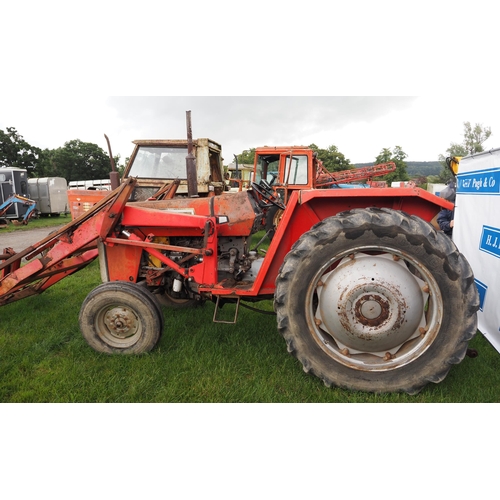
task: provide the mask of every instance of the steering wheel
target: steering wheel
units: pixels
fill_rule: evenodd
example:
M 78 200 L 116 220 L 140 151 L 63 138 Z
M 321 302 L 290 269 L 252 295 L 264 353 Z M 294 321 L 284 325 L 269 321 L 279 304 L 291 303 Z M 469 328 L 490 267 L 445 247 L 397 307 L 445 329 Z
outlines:
M 259 184 L 251 181 L 251 186 L 253 190 L 260 195 L 261 199 L 258 204 L 262 207 L 269 207 L 270 205 L 274 205 L 283 210 L 286 208 L 279 198 L 275 193 L 269 184 L 266 180 L 262 179 Z

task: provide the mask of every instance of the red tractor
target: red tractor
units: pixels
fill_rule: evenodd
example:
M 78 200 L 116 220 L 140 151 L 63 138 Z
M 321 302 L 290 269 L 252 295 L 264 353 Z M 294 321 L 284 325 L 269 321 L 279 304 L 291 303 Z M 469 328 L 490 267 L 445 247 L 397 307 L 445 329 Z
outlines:
M 418 188 L 291 189 L 286 206 L 262 177 L 246 191 L 202 197 L 197 195 L 129 202 L 138 181 L 131 177 L 90 210 L 39 243 L 18 254 L 7 248 L 0 256 L 0 306 L 40 292 L 98 257 L 103 283 L 89 293 L 80 310 L 79 323 L 84 337 L 93 349 L 107 353 L 140 353 L 155 348 L 163 329 L 162 307 L 190 307 L 210 300 L 215 303 L 214 322 L 223 303 L 233 303 L 236 323 L 239 303 L 273 300 L 278 330 L 284 338 L 289 352 L 298 358 L 305 371 L 322 379 L 326 385 L 364 391 L 417 393 L 429 382 L 441 382 L 452 366 L 464 359 L 469 341 L 476 332 L 479 299 L 470 266 L 449 237 L 435 230 L 430 222 L 441 208 L 452 204 Z M 274 205 L 283 210 L 281 221 L 265 254 L 251 246 L 252 236 L 262 230 L 266 214 Z M 22 257 L 29 261 L 21 267 Z

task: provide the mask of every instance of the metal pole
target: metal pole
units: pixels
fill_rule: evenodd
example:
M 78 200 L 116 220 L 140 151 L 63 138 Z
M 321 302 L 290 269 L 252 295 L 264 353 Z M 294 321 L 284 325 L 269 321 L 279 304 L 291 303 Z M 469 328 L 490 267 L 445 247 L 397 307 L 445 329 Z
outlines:
M 196 164 L 195 156 L 193 154 L 193 145 L 191 123 L 191 111 L 186 111 L 187 134 L 188 148 L 188 154 L 186 158 L 186 170 L 188 186 L 188 197 L 198 197 L 197 179 Z
M 109 175 L 111 183 L 111 189 L 113 190 L 117 188 L 120 184 L 120 180 L 118 171 L 117 171 L 114 159 L 112 155 L 111 147 L 110 142 L 106 134 L 104 134 L 105 137 L 107 142 L 110 159 L 111 166 L 112 170 Z

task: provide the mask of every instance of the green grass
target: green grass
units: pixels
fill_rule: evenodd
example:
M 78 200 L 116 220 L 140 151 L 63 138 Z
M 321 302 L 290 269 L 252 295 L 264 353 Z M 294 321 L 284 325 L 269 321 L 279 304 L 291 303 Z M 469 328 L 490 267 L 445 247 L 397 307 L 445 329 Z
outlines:
M 500 356 L 483 336 L 478 334 L 470 344 L 480 352 L 477 358 L 465 358 L 461 364 L 453 367 L 445 380 L 438 385 L 430 384 L 419 395 L 394 394 L 378 395 L 327 388 L 319 379 L 304 373 L 298 361 L 287 353 L 286 344 L 277 331 L 275 317 L 240 308 L 237 324 L 214 324 L 212 320 L 214 305 L 209 303 L 195 309 L 172 311 L 164 309 L 165 329 L 159 344 L 151 353 L 135 356 L 109 356 L 95 352 L 86 344 L 79 330 L 78 315 L 81 304 L 88 293 L 100 283 L 98 264 L 94 262 L 83 270 L 65 279 L 42 294 L 0 308 L 0 402 L 293 402 L 335 403 L 354 402 L 397 402 L 426 403 L 465 402 L 500 402 Z M 271 312 L 271 301 L 256 305 Z
M 71 221 L 71 215 L 68 214 L 57 217 L 52 216 L 46 217 L 42 217 L 35 219 L 28 220 L 28 224 L 16 225 L 10 222 L 8 226 L 0 229 L 0 235 L 4 233 L 18 231 L 28 231 L 32 229 L 39 228 L 43 228 L 62 225 L 66 224 Z

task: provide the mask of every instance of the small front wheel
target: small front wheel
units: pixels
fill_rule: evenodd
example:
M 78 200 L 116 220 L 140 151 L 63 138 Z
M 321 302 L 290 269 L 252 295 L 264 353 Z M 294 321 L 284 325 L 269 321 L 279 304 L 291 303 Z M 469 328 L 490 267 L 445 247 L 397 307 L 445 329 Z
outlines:
M 95 288 L 86 298 L 82 305 L 79 316 L 79 323 L 83 336 L 89 345 L 96 351 L 106 353 L 132 353 L 136 354 L 149 351 L 156 345 L 161 335 L 162 327 L 161 312 L 148 291 L 137 285 L 132 283 L 118 281 L 104 283 Z

